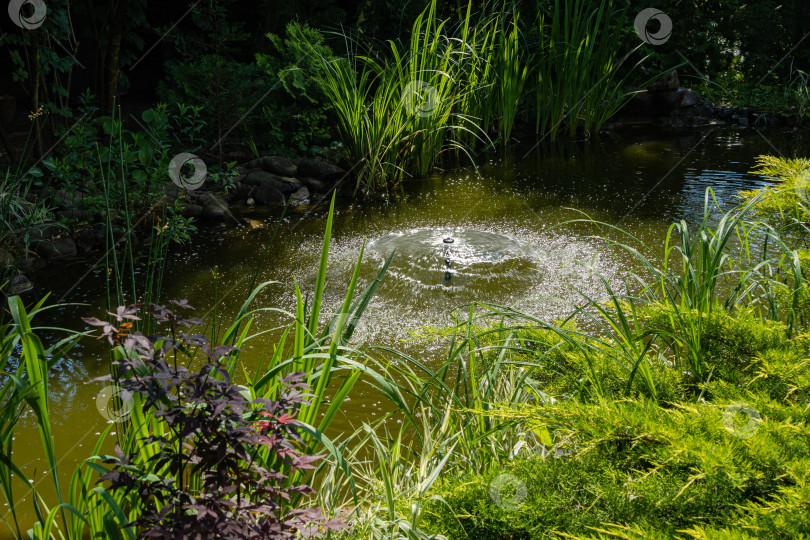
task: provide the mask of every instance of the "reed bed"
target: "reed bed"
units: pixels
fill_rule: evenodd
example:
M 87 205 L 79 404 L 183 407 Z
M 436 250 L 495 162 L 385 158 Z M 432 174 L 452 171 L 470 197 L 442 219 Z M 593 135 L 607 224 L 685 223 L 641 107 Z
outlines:
M 357 187 L 370 192 L 399 184 L 406 176 L 426 174 L 441 164 L 441 157 L 474 161 L 473 155 L 482 150 L 509 144 L 520 116 L 535 117 L 535 136 L 554 141 L 563 128 L 569 137 L 596 134 L 632 95 L 622 88 L 635 66 L 626 61 L 639 47 L 623 52 L 627 38 L 628 8 L 608 0 L 582 2 L 556 0 L 550 14 L 538 9 L 536 20 L 524 20 L 515 2 L 488 3 L 482 8 L 470 2 L 460 10 L 458 20 L 437 18 L 437 2 L 433 0 L 413 24 L 408 43 L 389 42 L 383 50 L 369 49 L 345 36 L 355 49 L 346 60 L 330 61 L 323 58 L 315 75 L 337 115 L 346 159 L 356 167 Z

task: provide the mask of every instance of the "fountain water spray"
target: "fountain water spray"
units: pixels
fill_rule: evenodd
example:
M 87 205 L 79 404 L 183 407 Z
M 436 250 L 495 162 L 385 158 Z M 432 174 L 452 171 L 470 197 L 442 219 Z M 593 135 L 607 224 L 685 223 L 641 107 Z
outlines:
M 445 260 L 445 265 L 446 269 L 444 279 L 448 282 L 451 280 L 452 274 L 450 270 L 452 266 L 450 245 L 454 243 L 454 239 L 450 237 L 446 237 L 443 241 L 445 245 L 445 250 L 444 254 Z

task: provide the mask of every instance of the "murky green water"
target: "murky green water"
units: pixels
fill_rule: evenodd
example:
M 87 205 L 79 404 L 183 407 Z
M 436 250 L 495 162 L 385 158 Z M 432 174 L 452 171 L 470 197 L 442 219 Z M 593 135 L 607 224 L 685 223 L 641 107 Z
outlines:
M 577 290 L 596 298 L 603 294 L 597 274 L 609 276 L 626 269 L 629 261 L 613 259 L 590 234 L 597 232 L 591 227 L 554 225 L 586 216 L 622 226 L 652 246 L 659 246 L 672 220 L 700 221 L 706 187 L 713 187 L 720 205 L 733 206 L 737 191 L 767 185 L 767 180 L 748 173 L 757 155 L 779 151 L 789 157 L 810 154 L 802 146 L 800 133 L 721 129 L 676 133 L 637 127 L 598 140 L 557 146 L 523 156 L 528 147 L 482 164 L 478 172 L 471 168 L 411 181 L 391 203 L 338 202 L 324 311 L 338 310 L 354 265 L 365 241 L 360 287 L 372 281 L 387 255 L 396 250 L 389 272 L 358 329 L 356 339 L 400 348 L 428 363 L 437 358 L 439 346 L 408 342 L 422 327 L 448 324 L 452 309 L 473 299 L 508 304 L 549 319 L 562 315 L 578 297 Z M 241 306 L 278 216 L 273 212 L 255 210 L 240 216 L 258 226 L 235 227 L 233 222 L 213 226 L 202 224 L 189 245 L 173 249 L 168 263 L 164 298 L 187 298 L 204 319 L 213 312 L 212 268 L 222 273 L 217 313 L 228 321 Z M 102 343 L 86 339 L 51 374 L 51 415 L 65 483 L 77 462 L 87 457 L 107 421 L 97 410 L 96 399 L 103 384 L 85 382 L 108 372 Z M 278 281 L 257 298 L 257 305 L 293 309 L 293 279 L 298 279 L 305 291 L 313 285 L 326 217 L 324 208 L 308 215 L 292 214 L 286 217 L 259 279 Z M 83 330 L 82 316 L 102 316 L 105 303 L 103 271 L 81 278 L 88 266 L 79 260 L 31 276 L 37 287 L 26 299 L 31 300 L 51 291 L 53 301 L 72 289 L 63 302 L 85 305 L 61 305 L 38 323 Z M 16 431 L 15 459 L 50 499 L 51 490 L 33 418 L 24 417 Z M 351 429 L 365 418 L 378 416 L 384 405 L 373 391 L 363 386 L 346 403 L 336 429 Z M 249 371 L 263 355 L 270 354 L 280 329 L 249 342 L 243 358 Z M 260 316 L 254 330 L 280 328 L 291 320 L 282 312 Z

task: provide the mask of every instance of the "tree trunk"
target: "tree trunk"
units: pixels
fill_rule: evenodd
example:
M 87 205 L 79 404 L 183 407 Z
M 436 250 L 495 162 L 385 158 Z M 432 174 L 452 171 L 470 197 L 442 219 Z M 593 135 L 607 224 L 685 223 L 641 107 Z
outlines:
M 124 18 L 127 11 L 129 0 L 120 0 L 115 8 L 110 14 L 110 38 L 107 57 L 107 78 L 105 102 L 105 107 L 107 115 L 112 115 L 118 92 L 120 61 L 120 51 L 123 34 Z

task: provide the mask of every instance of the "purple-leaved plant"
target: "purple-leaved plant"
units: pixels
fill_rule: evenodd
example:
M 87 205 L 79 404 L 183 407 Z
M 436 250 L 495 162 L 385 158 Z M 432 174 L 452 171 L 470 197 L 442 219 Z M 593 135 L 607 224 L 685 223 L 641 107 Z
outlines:
M 203 322 L 195 318 L 185 318 L 164 306 L 152 304 L 121 307 L 111 314 L 114 324 L 88 317 L 82 320 L 101 329 L 111 346 L 125 351 L 114 364 L 114 374 L 96 380 L 112 381 L 123 390 L 142 396 L 143 413 L 166 421 L 165 435 L 153 435 L 138 441 L 128 454 L 116 445 L 116 456 L 105 456 L 104 462 L 113 467 L 99 479 L 113 494 L 124 492 L 136 517 L 130 524 L 141 538 L 214 539 L 296 538 L 296 532 L 310 536 L 346 526 L 337 520 L 329 520 L 316 508 L 290 509 L 291 496 L 315 493 L 307 484 L 292 485 L 291 477 L 296 470 L 314 468 L 311 463 L 323 457 L 304 455 L 294 443 L 301 443 L 294 413 L 309 397 L 302 373 L 292 373 L 281 379 L 283 389 L 276 400 L 263 399 L 249 400 L 231 380 L 226 364 L 237 349 L 231 346 L 212 346 L 204 335 L 187 333 L 186 329 Z M 166 328 L 165 335 L 147 337 L 132 328 L 142 307 L 160 328 Z M 198 370 L 190 372 L 177 358 L 203 358 Z M 269 459 L 260 461 L 274 465 L 266 468 L 257 459 L 261 449 L 269 450 Z M 157 452 L 149 458 L 137 448 L 150 445 Z M 171 301 L 180 309 L 194 309 L 185 301 Z

